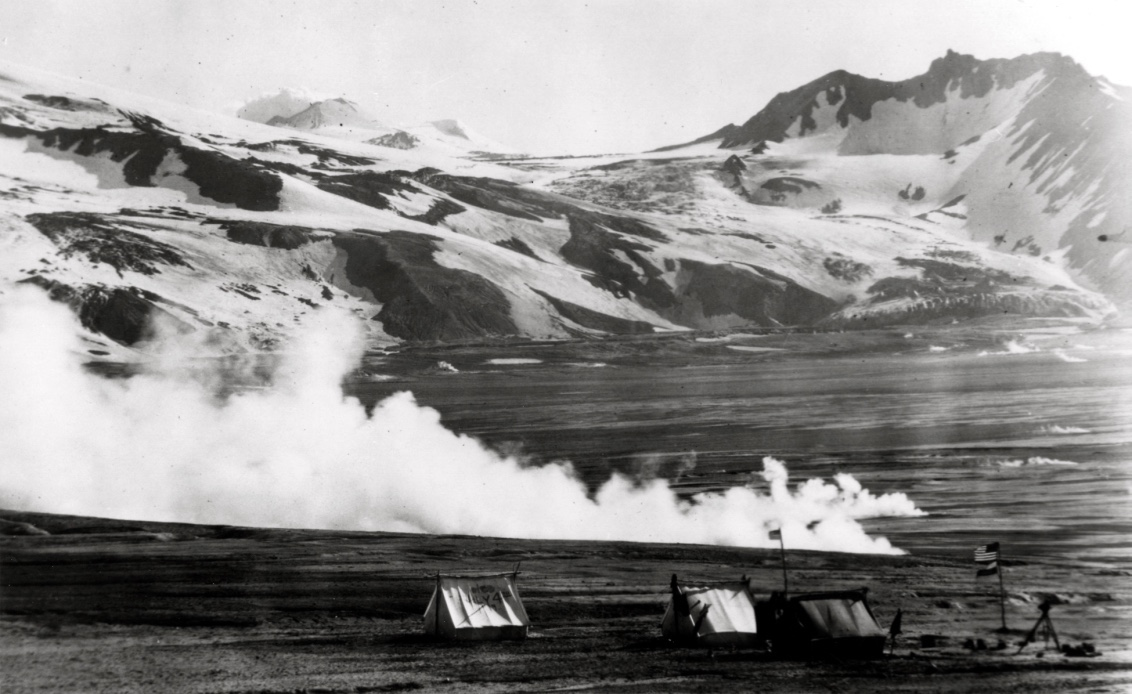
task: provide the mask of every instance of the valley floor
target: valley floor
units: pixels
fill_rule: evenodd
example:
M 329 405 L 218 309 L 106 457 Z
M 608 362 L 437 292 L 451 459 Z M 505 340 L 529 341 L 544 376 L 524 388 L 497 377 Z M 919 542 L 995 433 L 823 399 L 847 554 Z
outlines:
M 805 662 L 774 660 L 762 652 L 709 652 L 672 648 L 659 637 L 670 574 L 693 579 L 733 579 L 746 572 L 759 598 L 780 587 L 780 568 L 776 551 L 682 545 L 523 540 L 346 532 L 274 530 L 114 521 L 3 511 L 6 521 L 30 523 L 52 534 L 0 537 L 0 572 L 4 581 L 0 639 L 0 660 L 5 692 L 143 692 L 618 691 L 963 692 L 967 691 L 1122 692 L 1132 688 L 1132 637 L 1122 616 L 1130 607 L 1126 573 L 1077 569 L 1095 600 L 1078 601 L 1070 594 L 1050 612 L 1063 643 L 1093 642 L 1102 656 L 1072 659 L 1037 645 L 971 652 L 962 646 L 969 637 L 997 644 L 998 608 L 992 591 L 974 586 L 969 558 L 950 555 L 881 556 L 794 552 L 789 556 L 791 589 L 801 591 L 869 586 L 872 608 L 884 627 L 901 607 L 904 631 L 891 656 L 872 662 Z M 434 572 L 504 571 L 521 562 L 520 589 L 533 623 L 530 639 L 520 643 L 461 645 L 432 642 L 419 635 Z M 1049 583 L 1051 561 L 1020 557 L 1010 567 L 1012 594 L 1035 594 Z M 1039 614 L 1033 604 L 1009 604 L 1007 642 L 1018 643 Z M 942 636 L 935 647 L 922 647 L 924 635 Z

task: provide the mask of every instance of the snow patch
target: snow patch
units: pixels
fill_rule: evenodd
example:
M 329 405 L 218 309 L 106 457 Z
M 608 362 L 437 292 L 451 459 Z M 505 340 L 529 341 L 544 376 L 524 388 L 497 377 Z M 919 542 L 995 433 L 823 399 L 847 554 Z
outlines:
M 1040 428 L 1040 432 L 1045 434 L 1060 435 L 1086 434 L 1091 433 L 1091 430 L 1085 428 L 1073 426 L 1047 425 Z
M 1059 359 L 1067 363 L 1083 363 L 1089 360 L 1080 357 L 1076 357 L 1068 354 L 1062 349 L 1056 349 L 1052 351 Z
M 1018 459 L 996 460 L 993 464 L 999 467 L 1006 468 L 1037 467 L 1060 466 L 1078 466 L 1077 462 L 1049 458 L 1038 456 L 1023 459 Z
M 996 89 L 984 97 L 961 98 L 957 90 L 948 90 L 945 101 L 922 108 L 909 101 L 903 102 L 894 98 L 873 104 L 870 119 L 863 121 L 850 115 L 849 131 L 840 148 L 840 154 L 855 155 L 882 153 L 899 154 L 941 154 L 954 149 L 975 136 L 981 136 L 998 127 L 1013 117 L 1027 100 L 1030 88 L 1041 83 L 1045 76 L 1044 71 L 1039 71 L 1030 77 L 1019 82 L 1009 89 Z
M 728 342 L 734 340 L 754 339 L 764 337 L 763 335 L 747 333 L 733 333 L 717 337 L 699 337 L 695 338 L 695 342 L 702 343 L 713 343 Z
M 1041 350 L 1035 346 L 1030 345 L 1018 340 L 1013 340 L 1006 342 L 1002 351 L 982 351 L 977 354 L 981 357 L 988 356 L 1020 355 L 1036 353 Z

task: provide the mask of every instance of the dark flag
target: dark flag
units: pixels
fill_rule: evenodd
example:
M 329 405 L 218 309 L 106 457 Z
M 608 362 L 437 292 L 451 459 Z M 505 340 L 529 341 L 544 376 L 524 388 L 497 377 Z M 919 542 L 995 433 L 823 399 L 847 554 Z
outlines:
M 999 571 L 998 567 L 999 553 L 999 543 L 995 542 L 975 548 L 974 559 L 978 566 L 976 578 L 996 575 Z
M 769 539 L 779 541 L 782 564 L 783 582 L 783 596 L 788 595 L 788 580 L 786 566 L 786 558 L 784 541 L 782 535 L 781 527 L 780 526 L 769 531 Z
M 897 613 L 894 618 L 890 626 L 889 634 L 892 638 L 902 633 L 902 609 L 898 609 Z
M 680 590 L 677 575 L 673 574 L 671 578 L 670 584 L 672 595 L 673 609 L 678 618 L 690 616 L 690 606 L 686 595 Z
M 890 648 L 890 655 L 892 654 L 897 636 L 902 633 L 902 609 L 899 608 L 890 626 L 889 632 Z

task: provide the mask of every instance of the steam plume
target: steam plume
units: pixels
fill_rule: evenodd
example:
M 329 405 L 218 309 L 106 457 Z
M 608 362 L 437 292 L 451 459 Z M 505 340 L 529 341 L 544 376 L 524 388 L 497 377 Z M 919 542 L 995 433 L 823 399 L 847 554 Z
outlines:
M 122 518 L 249 525 L 453 533 L 535 538 L 606 539 L 769 546 L 768 529 L 781 526 L 786 543 L 793 548 L 898 553 L 884 538 L 868 537 L 856 520 L 865 517 L 922 515 L 904 494 L 872 495 L 849 475 L 837 475 L 832 483 L 812 479 L 791 490 L 784 464 L 768 457 L 750 485 L 680 500 L 665 481 L 614 475 L 592 497 L 567 463 L 533 467 L 489 449 L 478 440 L 445 429 L 436 410 L 418 405 L 410 392 L 400 392 L 379 403 L 369 415 L 358 400 L 343 395 L 339 383 L 361 354 L 362 340 L 354 318 L 321 311 L 307 324 L 275 370 L 273 388 L 218 397 L 213 387 L 216 375 L 178 368 L 184 354 L 155 359 L 153 373 L 111 381 L 82 369 L 76 323 L 69 312 L 29 287 L 0 296 L 0 390 L 0 507 Z

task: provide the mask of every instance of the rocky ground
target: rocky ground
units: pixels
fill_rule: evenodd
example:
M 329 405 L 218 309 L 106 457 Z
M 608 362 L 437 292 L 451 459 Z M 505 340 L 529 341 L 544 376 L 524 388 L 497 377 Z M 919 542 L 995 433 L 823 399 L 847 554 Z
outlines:
M 904 631 L 891 656 L 871 662 L 783 661 L 759 651 L 715 652 L 672 648 L 659 637 L 670 573 L 693 579 L 733 579 L 746 573 L 760 597 L 782 586 L 777 551 L 697 546 L 549 541 L 178 525 L 3 512 L 0 563 L 3 585 L 0 650 L 5 692 L 144 692 L 609 691 L 733 691 L 738 688 L 799 692 L 1128 691 L 1132 686 L 1132 642 L 1127 627 L 1127 575 L 1020 556 L 1009 565 L 1012 599 L 1006 615 L 1012 632 L 998 635 L 999 612 L 991 587 L 975 587 L 968 555 L 878 556 L 793 552 L 789 555 L 791 591 L 869 586 L 872 609 L 884 628 L 901 607 Z M 433 642 L 421 636 L 422 617 L 431 589 L 429 573 L 509 569 L 520 563 L 520 589 L 534 626 L 526 642 L 466 645 Z M 1051 614 L 1063 643 L 1092 642 L 1102 654 L 1094 658 L 1066 657 L 1037 643 L 1018 653 L 1016 645 L 1038 617 L 1035 601 L 1048 596 L 1057 602 Z M 989 650 L 968 650 L 967 639 L 984 639 Z

